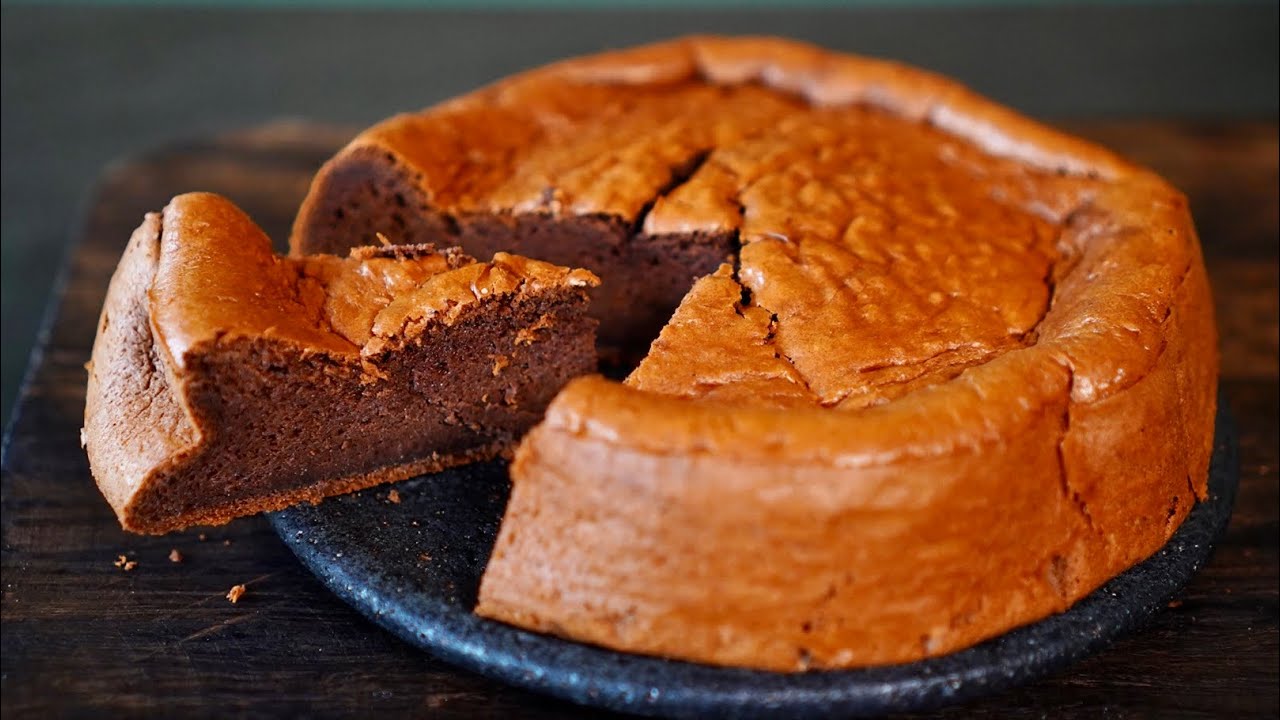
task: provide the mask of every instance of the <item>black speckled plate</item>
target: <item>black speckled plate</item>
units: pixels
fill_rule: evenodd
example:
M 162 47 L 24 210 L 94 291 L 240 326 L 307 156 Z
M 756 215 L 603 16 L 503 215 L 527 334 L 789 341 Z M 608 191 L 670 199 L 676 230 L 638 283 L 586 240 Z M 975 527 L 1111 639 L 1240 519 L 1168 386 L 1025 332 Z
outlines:
M 480 578 L 494 542 L 509 489 L 504 463 L 477 464 L 397 484 L 400 503 L 391 503 L 385 487 L 272 514 L 272 525 L 301 561 L 336 594 L 383 628 L 453 664 L 512 684 L 587 705 L 656 716 L 687 717 L 771 717 L 871 715 L 932 708 L 982 696 L 1041 677 L 1104 648 L 1161 609 L 1207 560 L 1212 544 L 1227 525 L 1239 482 L 1235 430 L 1221 398 L 1207 501 L 1197 505 L 1169 542 L 1153 557 L 1117 577 L 1067 611 L 960 652 L 916 663 L 867 669 L 786 674 L 722 668 L 626 654 L 528 632 L 472 615 Z

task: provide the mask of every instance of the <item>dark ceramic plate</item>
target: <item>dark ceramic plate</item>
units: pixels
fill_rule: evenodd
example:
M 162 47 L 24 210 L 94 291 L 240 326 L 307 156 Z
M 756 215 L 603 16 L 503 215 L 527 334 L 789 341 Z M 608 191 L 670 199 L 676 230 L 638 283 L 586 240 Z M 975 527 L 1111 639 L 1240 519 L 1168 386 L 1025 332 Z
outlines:
M 932 708 L 981 696 L 1041 677 L 1104 648 L 1160 610 L 1206 561 L 1212 544 L 1227 524 L 1239 482 L 1234 424 L 1220 398 L 1207 501 L 1197 505 L 1167 544 L 1153 557 L 1117 577 L 1067 611 L 960 652 L 916 663 L 867 669 L 784 674 L 715 667 L 626 654 L 520 630 L 472 615 L 480 578 L 492 547 L 510 487 L 504 463 L 477 464 L 396 484 L 400 503 L 390 503 L 386 487 L 273 513 L 271 523 L 300 560 L 336 594 L 383 628 L 451 663 L 502 681 L 583 704 L 649 715 L 680 717 L 771 717 L 871 715 Z

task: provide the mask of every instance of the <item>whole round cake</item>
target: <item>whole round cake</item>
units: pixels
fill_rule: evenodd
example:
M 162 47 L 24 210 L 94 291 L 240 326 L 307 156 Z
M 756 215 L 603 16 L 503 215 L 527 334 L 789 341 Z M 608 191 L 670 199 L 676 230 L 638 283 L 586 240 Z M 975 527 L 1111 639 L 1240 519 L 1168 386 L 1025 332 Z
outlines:
M 361 134 L 320 172 L 295 227 L 294 250 L 337 252 L 382 233 L 405 242 L 446 241 L 478 256 L 499 249 L 593 270 L 604 281 L 592 298 L 605 349 L 653 345 L 624 383 L 593 376 L 569 383 L 516 452 L 512 496 L 480 591 L 479 615 L 621 650 L 708 663 L 788 671 L 902 662 L 947 653 L 1061 610 L 1161 546 L 1205 491 L 1215 409 L 1216 339 L 1209 288 L 1186 200 L 1161 178 L 1102 149 L 1035 123 L 930 73 L 781 40 L 698 37 L 563 62 L 508 79 L 425 112 L 393 118 Z

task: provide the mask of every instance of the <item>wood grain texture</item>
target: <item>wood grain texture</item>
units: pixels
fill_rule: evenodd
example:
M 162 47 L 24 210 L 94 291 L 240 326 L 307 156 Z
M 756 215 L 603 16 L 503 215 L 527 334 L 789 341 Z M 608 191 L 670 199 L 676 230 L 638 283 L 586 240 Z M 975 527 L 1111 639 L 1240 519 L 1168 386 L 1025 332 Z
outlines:
M 70 258 L 59 308 L 43 339 L 44 353 L 26 385 L 5 447 L 3 474 L 3 564 L 2 701 L 4 715 L 109 713 L 182 715 L 277 714 L 332 716 L 384 713 L 458 717 L 600 717 L 599 713 L 528 694 L 449 667 L 380 631 L 331 596 L 301 567 L 260 517 L 212 530 L 157 538 L 126 535 L 95 488 L 78 442 L 87 359 L 106 284 L 132 227 L 178 191 L 209 190 L 224 193 L 258 219 L 279 244 L 313 170 L 351 133 L 347 129 L 280 124 L 230 136 L 174 145 L 108 169 L 86 213 L 82 243 Z M 1093 137 L 1166 174 L 1191 197 L 1214 286 L 1222 336 L 1224 385 L 1240 428 L 1242 475 L 1237 511 L 1213 559 L 1175 603 L 1145 630 L 1054 678 L 936 715 L 996 718 L 1280 716 L 1280 608 L 1277 595 L 1280 488 L 1277 278 L 1277 128 L 1275 123 L 1074 123 L 1068 130 Z M 224 596 L 237 583 L 247 588 L 235 605 Z M 121 553 L 138 564 L 129 572 L 113 565 Z M 170 550 L 180 550 L 182 563 L 169 561 Z

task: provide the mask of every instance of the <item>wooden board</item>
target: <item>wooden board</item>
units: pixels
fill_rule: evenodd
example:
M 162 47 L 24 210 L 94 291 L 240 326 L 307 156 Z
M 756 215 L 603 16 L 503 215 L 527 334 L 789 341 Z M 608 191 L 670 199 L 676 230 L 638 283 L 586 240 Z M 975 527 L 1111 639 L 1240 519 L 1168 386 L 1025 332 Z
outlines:
M 109 716 L 161 712 L 167 715 L 424 713 L 436 717 L 596 717 L 600 714 L 515 690 L 451 668 L 379 631 L 324 590 L 297 562 L 261 517 L 213 530 L 153 538 L 125 534 L 92 483 L 79 442 L 86 362 L 106 284 L 132 227 L 175 193 L 191 190 L 219 191 L 240 204 L 280 241 L 313 171 L 349 134 L 349 130 L 280 123 L 240 134 L 174 145 L 108 168 L 86 212 L 82 241 L 69 259 L 60 297 L 7 437 L 3 463 L 3 617 L 0 703 L 6 716 L 103 711 Z M 1242 476 L 1236 514 L 1212 561 L 1153 626 L 1060 676 L 962 708 L 965 716 L 1087 718 L 1134 714 L 1168 717 L 1280 715 L 1280 633 L 1278 523 L 1280 491 L 1277 289 L 1277 124 L 1113 122 L 1073 125 L 1067 129 L 1099 140 L 1163 172 L 1190 195 L 1215 289 L 1223 350 L 1223 384 L 1240 428 Z M 223 597 L 237 583 L 248 589 L 236 605 Z M 137 563 L 130 572 L 114 566 L 119 554 Z M 168 560 L 173 548 L 182 553 L 181 563 Z

